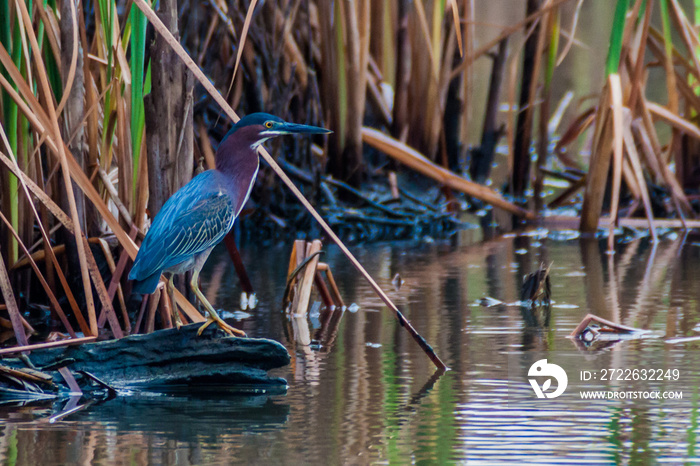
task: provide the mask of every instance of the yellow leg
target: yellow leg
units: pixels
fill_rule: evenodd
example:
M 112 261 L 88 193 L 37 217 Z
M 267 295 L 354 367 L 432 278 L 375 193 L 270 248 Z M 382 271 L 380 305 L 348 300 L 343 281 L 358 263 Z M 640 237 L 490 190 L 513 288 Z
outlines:
M 177 329 L 178 329 L 184 324 L 182 324 L 178 310 L 177 303 L 175 297 L 175 287 L 173 281 L 173 277 L 171 274 L 168 280 L 168 287 L 169 295 L 171 303 L 171 311 L 172 317 Z
M 246 336 L 245 332 L 235 328 L 226 323 L 217 313 L 209 302 L 199 288 L 198 284 L 199 270 L 194 270 L 190 284 L 192 290 L 200 301 L 206 308 L 208 316 L 207 322 L 202 325 L 198 331 L 199 336 L 210 324 L 215 323 L 223 330 L 227 333 L 233 336 L 240 336 L 244 337 Z

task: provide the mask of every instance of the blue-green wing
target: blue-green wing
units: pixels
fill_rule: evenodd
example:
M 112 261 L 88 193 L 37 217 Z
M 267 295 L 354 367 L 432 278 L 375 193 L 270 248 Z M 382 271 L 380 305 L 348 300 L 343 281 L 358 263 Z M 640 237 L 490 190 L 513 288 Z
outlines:
M 235 219 L 235 207 L 234 202 L 224 189 L 223 191 L 211 172 L 204 172 L 196 177 L 169 199 L 155 218 L 138 253 L 130 278 L 136 279 L 144 278 L 178 264 L 212 247 L 220 242 L 232 226 Z

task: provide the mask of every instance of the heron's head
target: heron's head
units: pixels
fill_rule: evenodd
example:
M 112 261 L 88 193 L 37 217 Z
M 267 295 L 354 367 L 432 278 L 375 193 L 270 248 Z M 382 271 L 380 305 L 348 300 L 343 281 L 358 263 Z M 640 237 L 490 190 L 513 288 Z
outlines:
M 222 143 L 231 137 L 235 138 L 235 142 L 241 146 L 247 146 L 254 149 L 267 140 L 278 136 L 297 133 L 316 134 L 324 134 L 333 132 L 324 128 L 314 126 L 291 123 L 286 122 L 280 118 L 266 113 L 254 113 L 246 116 L 241 119 L 234 125 L 221 142 Z

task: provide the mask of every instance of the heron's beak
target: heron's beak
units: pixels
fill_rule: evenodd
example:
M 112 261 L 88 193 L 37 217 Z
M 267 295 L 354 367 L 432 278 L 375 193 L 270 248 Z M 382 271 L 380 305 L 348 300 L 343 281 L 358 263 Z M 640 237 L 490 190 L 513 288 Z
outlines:
M 285 134 L 301 133 L 310 134 L 323 134 L 332 133 L 332 131 L 324 128 L 314 126 L 291 123 L 284 122 L 272 130 L 280 135 Z

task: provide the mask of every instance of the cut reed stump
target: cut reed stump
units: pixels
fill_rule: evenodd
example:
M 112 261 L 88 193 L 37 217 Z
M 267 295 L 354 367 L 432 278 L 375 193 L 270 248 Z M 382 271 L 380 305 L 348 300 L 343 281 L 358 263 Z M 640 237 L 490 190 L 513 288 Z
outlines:
M 313 286 L 315 285 L 324 304 L 329 309 L 333 306 L 343 308 L 344 304 L 329 266 L 319 261 L 319 256 L 322 252 L 322 242 L 317 239 L 311 242 L 300 240 L 295 241 L 293 247 L 288 268 L 287 284 L 283 299 L 283 305 L 289 313 L 305 317 L 308 310 Z M 327 283 L 324 279 L 324 272 Z
M 73 372 L 86 371 L 114 388 L 132 388 L 160 386 L 205 385 L 286 386 L 286 381 L 281 378 L 268 376 L 267 371 L 290 364 L 290 357 L 285 347 L 275 341 L 263 339 L 220 337 L 218 329 L 209 329 L 198 338 L 199 323 L 175 329 L 166 329 L 147 334 L 130 336 L 120 339 L 69 347 L 35 350 L 28 356 L 36 367 L 60 366 L 62 360 L 68 363 L 67 367 Z

